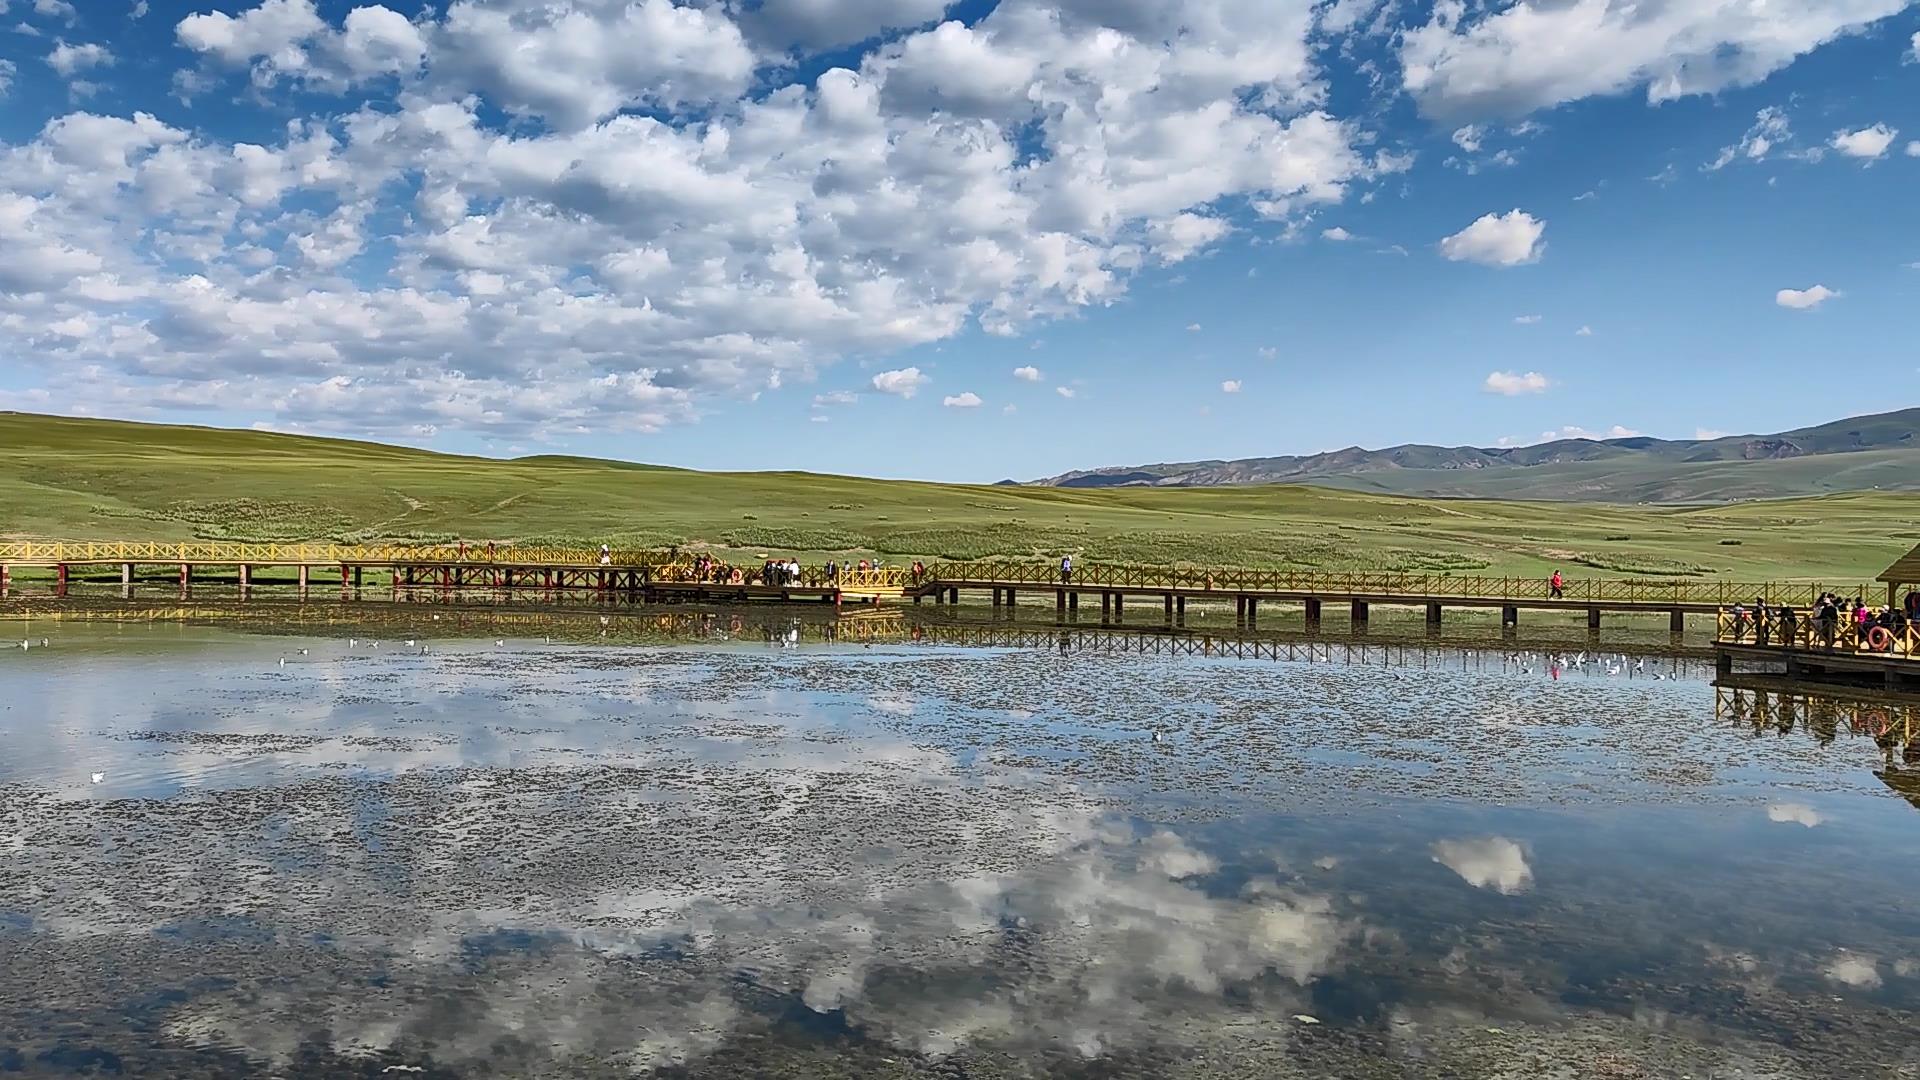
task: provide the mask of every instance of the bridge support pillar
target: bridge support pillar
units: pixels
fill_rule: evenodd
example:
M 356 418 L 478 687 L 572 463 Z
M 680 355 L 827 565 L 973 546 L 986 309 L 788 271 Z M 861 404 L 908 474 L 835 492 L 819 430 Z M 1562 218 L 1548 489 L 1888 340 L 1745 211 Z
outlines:
M 998 587 L 992 588 L 992 606 L 996 608 L 1000 607 L 1002 603 L 1002 590 Z
M 1351 604 L 1351 621 L 1356 624 L 1366 624 L 1369 619 L 1369 606 L 1366 601 L 1354 600 Z
M 1733 672 L 1733 657 L 1730 653 L 1721 652 L 1716 655 L 1716 674 L 1721 677 L 1730 676 Z
M 949 588 L 948 599 L 949 604 L 957 605 L 959 602 L 960 591 L 958 587 Z
M 1016 604 L 1016 590 L 1008 587 L 1005 591 L 1005 598 L 1007 606 L 1011 607 Z
M 1113 593 L 1113 613 L 1116 620 L 1122 617 L 1124 608 L 1124 594 L 1117 592 Z
M 1246 615 L 1247 621 L 1250 625 L 1257 622 L 1259 598 L 1249 596 L 1246 601 Z
M 121 563 L 121 582 L 123 586 L 132 584 L 134 571 L 133 563 Z
M 10 568 L 5 564 L 0 564 L 0 590 L 4 590 L 10 587 Z
M 1601 609 L 1597 607 L 1590 607 L 1588 610 L 1588 625 L 1589 629 L 1598 630 L 1601 626 Z
M 1175 612 L 1175 597 L 1171 594 L 1166 594 L 1163 598 L 1164 617 L 1170 622 L 1174 618 Z
M 1236 617 L 1236 621 L 1244 621 L 1246 617 L 1247 607 L 1247 598 L 1244 596 L 1236 596 L 1236 606 L 1235 611 Z
M 1077 591 L 1072 591 L 1068 593 L 1068 607 L 1071 612 L 1077 613 L 1080 601 L 1080 593 Z
M 1101 594 L 1101 605 L 1103 621 L 1110 617 L 1112 611 L 1113 601 L 1113 594 L 1103 591 Z
M 1502 626 L 1517 626 L 1518 620 L 1518 607 L 1511 605 L 1502 606 Z
M 1056 613 L 1064 613 L 1067 608 L 1067 592 L 1063 589 L 1056 589 Z
M 1175 607 L 1175 614 L 1176 618 L 1179 622 L 1184 623 L 1186 615 L 1186 604 L 1187 598 L 1184 596 L 1179 596 L 1174 599 Z
M 1442 622 L 1442 604 L 1435 602 L 1429 602 L 1426 606 L 1426 625 L 1431 626 L 1439 626 Z
M 251 565 L 242 563 L 237 566 L 238 578 L 238 583 L 243 589 L 251 586 Z
M 1305 621 L 1310 624 L 1316 624 L 1321 621 L 1322 613 L 1322 603 L 1320 599 L 1310 598 L 1305 601 Z
M 1685 614 L 1683 610 L 1679 609 L 1673 609 L 1670 613 L 1670 631 L 1674 633 L 1684 633 L 1685 627 Z
M 310 574 L 311 568 L 307 565 L 303 564 L 298 567 L 298 586 L 303 594 L 307 591 L 310 585 Z
M 363 580 L 363 567 L 357 566 L 353 568 L 353 584 L 355 588 L 361 587 Z

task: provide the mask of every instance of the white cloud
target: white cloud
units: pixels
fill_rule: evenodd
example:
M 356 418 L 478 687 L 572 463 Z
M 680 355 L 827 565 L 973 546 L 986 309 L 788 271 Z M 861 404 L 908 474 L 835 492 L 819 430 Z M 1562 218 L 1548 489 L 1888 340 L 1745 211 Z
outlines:
M 10 61 L 0 59 L 0 98 L 4 98 L 10 89 L 12 80 L 17 71 L 17 67 Z
M 1773 822 L 1798 824 L 1811 829 L 1823 823 L 1824 818 L 1814 809 L 1806 804 L 1791 802 L 1769 804 L 1766 810 L 1768 819 Z
M 1776 304 L 1781 307 L 1796 310 L 1811 310 L 1817 308 L 1827 301 L 1841 295 L 1840 291 L 1832 290 L 1821 284 L 1816 284 L 1806 289 L 1781 289 L 1776 294 Z
M 848 406 L 858 403 L 859 395 L 851 391 L 839 390 L 814 395 L 811 403 L 817 408 L 840 406 Z
M 1016 379 L 1028 382 L 1041 382 L 1044 377 L 1039 368 L 1032 366 L 1024 366 L 1013 369 L 1012 374 Z
M 1077 395 L 1076 391 L 1072 388 L 1064 386 L 1056 386 L 1056 393 L 1061 397 L 1067 399 L 1074 399 Z
M 171 31 L 195 61 L 176 86 L 217 97 L 220 107 L 176 111 L 178 127 L 145 114 L 62 116 L 0 148 L 0 197 L 18 212 L 0 246 L 0 356 L 32 356 L 21 391 L 46 392 L 50 408 L 148 416 L 240 399 L 282 429 L 403 435 L 425 425 L 519 440 L 689 422 L 713 396 L 745 398 L 853 356 L 888 357 L 977 330 L 1003 336 L 1120 301 L 1142 268 L 1195 256 L 1229 237 L 1243 206 L 1287 230 L 1347 198 L 1354 187 L 1404 168 L 1405 154 L 1380 146 L 1373 116 L 1329 111 L 1311 0 L 1195 0 L 1182 6 L 1017 0 L 967 24 L 932 26 L 946 11 L 936 0 L 772 0 L 756 4 L 618 0 L 495 0 L 424 5 L 246 0 L 188 6 Z M 860 42 L 826 62 L 806 49 Z M 86 335 L 53 333 L 85 313 Z
M 1844 130 L 1836 132 L 1829 144 L 1835 150 L 1849 157 L 1870 161 L 1883 157 L 1897 136 L 1897 130 L 1883 123 L 1876 123 L 1869 127 L 1851 131 Z
M 1240 393 L 1242 386 L 1241 380 L 1225 380 L 1220 384 L 1221 392 L 1228 394 L 1236 394 Z
M 1905 156 L 1920 158 L 1920 140 L 1916 140 L 1907 142 L 1905 149 Z
M 1764 161 L 1771 152 L 1791 141 L 1792 135 L 1787 117 L 1782 109 L 1770 106 L 1759 110 L 1753 123 L 1739 141 L 1722 149 L 1717 157 L 1702 168 L 1711 171 L 1721 169 L 1737 160 Z
M 1843 953 L 1825 967 L 1823 973 L 1829 980 L 1854 989 L 1877 989 L 1883 985 L 1883 979 L 1878 970 L 1876 962 L 1873 958 Z
M 1200 332 L 1202 328 L 1201 324 L 1197 323 L 1188 324 L 1185 328 L 1187 332 L 1194 333 Z
M 1595 333 L 1591 326 L 1582 324 L 1575 332 L 1575 336 L 1586 337 L 1591 337 Z
M 1001 411 L 1003 415 L 1011 415 L 1017 412 L 1017 406 L 1012 403 L 1008 403 L 1002 406 Z
M 1701 427 L 1694 432 L 1694 439 L 1701 441 L 1711 441 L 1729 437 L 1733 433 L 1716 429 Z
M 34 0 L 33 9 L 36 14 L 45 17 L 62 19 L 71 24 L 77 20 L 77 12 L 74 6 L 66 0 Z
M 1487 130 L 1482 125 L 1466 125 L 1455 130 L 1451 137 L 1452 142 L 1463 151 L 1469 153 L 1477 153 L 1480 149 Z
M 1512 840 L 1495 836 L 1479 839 L 1438 841 L 1432 847 L 1432 860 L 1447 867 L 1476 888 L 1489 889 L 1508 895 L 1523 893 L 1530 888 L 1533 878 L 1524 850 Z
M 1321 236 L 1328 240 L 1338 242 L 1347 242 L 1359 239 L 1352 233 L 1339 225 L 1322 230 Z
M 130 14 L 130 18 L 135 20 L 143 18 L 149 13 L 149 4 L 148 0 L 136 0 L 131 9 Z
M 880 392 L 904 398 L 912 398 L 932 380 L 916 367 L 902 368 L 879 373 L 872 378 L 871 383 L 874 389 Z
M 1597 441 L 1638 437 L 1643 435 L 1643 431 L 1616 424 L 1603 431 L 1593 431 L 1577 425 L 1568 425 L 1556 430 L 1542 432 L 1538 441 L 1547 442 L 1566 440 L 1582 440 Z
M 1542 316 L 1537 314 L 1527 314 L 1513 317 L 1514 323 L 1520 325 L 1534 325 L 1539 324 L 1542 320 Z
M 983 404 L 983 400 L 976 394 L 969 391 L 956 395 L 944 397 L 942 404 L 946 407 L 967 409 L 978 408 Z
M 1545 222 L 1515 208 L 1505 214 L 1487 213 L 1459 232 L 1440 241 L 1440 252 L 1450 261 L 1469 261 L 1492 266 L 1512 267 L 1537 261 L 1545 248 L 1543 237 Z
M 1516 396 L 1544 393 L 1551 385 L 1550 380 L 1541 373 L 1530 371 L 1523 374 L 1505 371 L 1494 371 L 1487 376 L 1483 384 L 1485 391 L 1508 396 Z
M 1256 353 L 1259 358 L 1265 360 L 1272 360 L 1277 358 L 1278 352 L 1277 348 L 1269 346 L 1257 348 Z
M 95 68 L 111 66 L 116 60 L 108 49 L 98 44 L 90 43 L 71 45 L 62 40 L 58 42 L 47 58 L 47 64 L 63 77 L 71 77 L 78 72 Z
M 1399 42 L 1403 84 L 1425 114 L 1441 118 L 1477 115 L 1518 115 L 1590 96 L 1614 94 L 1645 86 L 1646 99 L 1655 103 L 1757 82 L 1806 52 L 1903 10 L 1910 0 L 1692 0 L 1652 4 L 1586 0 L 1552 4 L 1530 0 L 1503 6 L 1469 8 L 1462 0 L 1438 0 L 1427 24 L 1406 30 Z

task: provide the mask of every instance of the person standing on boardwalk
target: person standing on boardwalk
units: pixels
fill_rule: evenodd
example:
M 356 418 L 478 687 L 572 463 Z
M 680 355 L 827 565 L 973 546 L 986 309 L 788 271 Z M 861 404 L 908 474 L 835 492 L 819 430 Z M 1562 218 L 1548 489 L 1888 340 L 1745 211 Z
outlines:
M 1550 579 L 1550 599 L 1562 599 L 1564 581 L 1560 570 L 1556 568 Z
M 611 561 L 610 546 L 604 543 L 600 546 L 599 557 L 599 563 L 603 566 L 610 565 Z
M 1072 560 L 1070 554 L 1062 558 L 1060 568 L 1062 584 L 1070 582 L 1072 570 Z

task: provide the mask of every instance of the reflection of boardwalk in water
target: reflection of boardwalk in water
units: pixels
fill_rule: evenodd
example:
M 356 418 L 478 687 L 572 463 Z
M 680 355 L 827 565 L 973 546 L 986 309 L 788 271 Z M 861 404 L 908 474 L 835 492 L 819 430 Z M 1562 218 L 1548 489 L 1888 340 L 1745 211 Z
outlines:
M 1890 790 L 1920 809 L 1920 703 L 1863 693 L 1856 695 L 1811 694 L 1802 690 L 1780 689 L 1766 679 L 1721 680 L 1715 686 L 1715 718 L 1760 735 L 1786 736 L 1798 732 L 1824 745 L 1841 738 L 1871 738 L 1881 749 L 1883 766 L 1874 773 Z
M 67 601 L 20 609 L 21 617 L 59 622 L 176 622 L 229 627 L 254 632 L 402 637 L 421 640 L 502 637 L 588 644 L 659 644 L 679 642 L 760 642 L 776 645 L 926 645 L 1043 651 L 1061 654 L 1193 658 L 1518 674 L 1541 677 L 1704 678 L 1710 669 L 1699 651 L 1655 650 L 1628 644 L 1608 644 L 1606 653 L 1581 651 L 1566 643 L 1521 648 L 1511 639 L 1441 641 L 1400 639 L 1370 640 L 1353 637 L 1034 623 L 965 623 L 899 610 L 870 610 L 843 616 L 797 610 L 580 605 L 555 608 L 440 602 L 302 603 L 237 602 L 136 605 Z

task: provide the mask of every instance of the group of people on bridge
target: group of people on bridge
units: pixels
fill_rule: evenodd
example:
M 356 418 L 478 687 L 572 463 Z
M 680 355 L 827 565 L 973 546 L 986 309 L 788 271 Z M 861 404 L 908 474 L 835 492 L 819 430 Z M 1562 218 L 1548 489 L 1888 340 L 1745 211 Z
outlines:
M 1920 590 L 1909 591 L 1901 605 L 1872 608 L 1860 597 L 1848 598 L 1824 591 L 1804 615 L 1790 605 L 1769 605 L 1764 597 L 1756 597 L 1752 609 L 1736 604 L 1731 611 L 1733 640 L 1739 642 L 1750 640 L 1759 645 L 1800 643 L 1803 636 L 1828 649 L 1835 648 L 1837 643 L 1845 643 L 1860 651 L 1892 653 L 1905 651 L 1908 629 L 1920 624 Z

